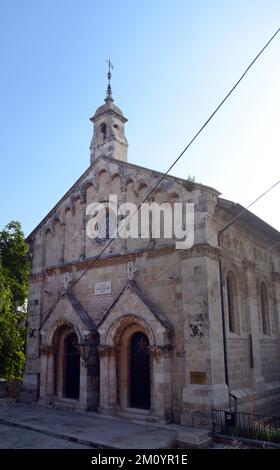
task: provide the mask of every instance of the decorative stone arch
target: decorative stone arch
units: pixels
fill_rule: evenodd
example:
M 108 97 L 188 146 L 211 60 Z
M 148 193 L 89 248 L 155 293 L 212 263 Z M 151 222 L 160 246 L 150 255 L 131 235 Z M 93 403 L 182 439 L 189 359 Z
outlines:
M 138 179 L 136 190 L 136 196 L 142 198 L 140 199 L 144 199 L 144 198 L 148 191 L 148 185 L 146 181 L 142 179 L 140 179 L 139 181 Z
M 53 351 L 53 395 L 59 399 L 68 398 L 78 399 L 80 391 L 80 358 L 78 350 L 75 356 L 72 356 L 75 349 L 72 352 L 71 356 L 67 357 L 67 341 L 70 337 L 74 337 L 77 344 L 80 342 L 80 332 L 73 324 L 66 320 L 59 320 L 54 326 L 49 333 L 48 340 Z M 67 391 L 70 373 L 73 377 L 75 373 L 74 379 L 76 392 L 74 396 L 69 395 L 68 391 Z M 73 364 L 68 364 L 68 357 L 73 363 L 73 358 L 75 361 L 75 370 L 73 370 Z
M 131 405 L 131 366 L 130 362 L 131 344 L 134 334 L 141 333 L 147 337 L 150 348 L 151 347 L 156 344 L 155 336 L 150 325 L 143 319 L 135 315 L 126 315 L 113 323 L 107 334 L 106 341 L 107 347 L 112 348 L 111 351 L 116 351 L 117 384 L 116 385 L 119 405 L 122 410 L 128 409 Z M 149 386 L 150 390 L 148 402 L 153 394 L 153 380 L 151 380 Z M 149 375 L 152 379 L 153 374 L 152 367 L 152 361 L 150 357 L 149 364 Z M 104 355 L 104 347 L 102 351 Z
M 49 222 L 48 225 L 45 227 L 44 232 L 45 236 L 49 234 L 49 233 L 53 235 L 54 235 L 53 231 L 52 226 Z
M 130 398 L 130 364 L 129 360 L 131 343 L 134 334 L 142 333 L 147 337 L 149 345 L 148 349 L 150 373 L 150 409 L 145 412 L 157 421 L 165 422 L 172 420 L 171 364 L 172 348 L 171 344 L 172 326 L 164 314 L 158 308 L 132 280 L 124 288 L 109 309 L 98 326 L 98 331 L 100 335 L 100 411 L 105 413 L 112 414 L 135 412 L 140 411 L 131 407 Z
M 51 225 L 53 233 L 55 232 L 55 224 L 58 223 L 59 223 L 60 226 L 61 224 L 61 219 L 59 214 L 54 214 L 51 220 Z
M 114 172 L 112 175 L 111 179 L 112 183 L 114 179 L 121 179 L 121 176 L 119 172 Z
M 99 167 L 101 168 L 96 168 L 96 172 L 94 176 L 93 182 L 93 186 L 96 193 L 98 193 L 103 190 L 104 190 L 103 186 L 101 183 L 104 176 L 106 177 L 106 179 L 105 183 L 107 183 L 106 186 L 111 182 L 111 177 L 110 173 L 104 162 L 101 162 L 102 166 Z
M 155 190 L 153 196 L 154 194 L 154 198 L 156 202 L 161 203 L 162 203 L 164 198 L 164 194 L 162 190 L 161 186 L 158 186 Z
M 81 205 L 83 202 L 80 192 L 76 192 L 72 197 L 71 200 L 72 200 L 74 205 L 79 201 Z
M 147 335 L 150 344 L 152 345 L 156 344 L 156 340 L 155 335 L 151 327 L 146 320 L 136 315 L 126 315 L 118 319 L 112 324 L 107 333 L 106 340 L 106 344 L 113 347 L 118 347 L 120 343 L 122 335 L 123 335 L 124 331 L 128 330 L 132 327 L 133 331 L 135 326 L 139 332 L 140 330 Z
M 58 331 L 59 330 L 65 327 L 66 328 L 73 330 L 73 331 L 76 335 L 79 341 L 81 340 L 82 334 L 81 332 L 74 323 L 75 322 L 71 322 L 65 318 L 61 318 L 58 320 L 54 321 L 54 322 L 51 326 L 46 333 L 45 339 L 44 341 L 44 345 L 51 347 L 53 346 L 53 341 Z M 44 329 L 42 332 L 43 333 Z
M 141 180 L 138 182 L 137 189 L 138 192 L 143 190 L 146 189 L 144 190 L 148 189 L 148 184 L 145 182 L 147 181 Z
M 128 176 L 125 180 L 125 185 L 124 183 L 125 191 L 127 192 L 129 188 L 133 194 L 135 190 L 135 183 L 134 179 L 130 176 Z
M 88 192 L 90 189 L 94 192 L 96 192 L 96 188 L 95 181 L 91 180 L 86 180 L 82 185 L 80 190 L 81 200 L 85 203 L 86 203 L 90 202 L 88 196 Z
M 66 219 L 66 215 L 69 211 L 73 217 L 74 213 L 74 207 L 72 203 L 73 202 L 71 202 L 67 204 L 64 209 L 63 214 L 63 222 L 65 223 Z
M 103 169 L 99 170 L 97 178 L 99 188 L 103 189 L 102 188 L 101 185 L 102 179 L 106 178 L 105 179 L 105 183 L 109 183 L 110 177 L 108 170 L 105 168 L 101 168 Z
M 40 400 L 44 403 L 52 403 L 55 401 L 69 401 L 69 397 L 65 396 L 64 370 L 65 364 L 64 357 L 65 339 L 71 334 L 75 334 L 78 344 L 88 335 L 96 331 L 94 322 L 75 297 L 71 294 L 66 295 L 60 302 L 44 319 L 40 330 L 41 336 L 41 362 L 40 385 Z M 79 409 L 96 408 L 97 405 L 99 377 L 90 376 L 87 369 L 83 365 L 82 359 L 80 356 L 79 371 L 79 393 L 75 400 L 72 400 L 74 407 Z
M 179 194 L 175 191 L 173 191 L 167 194 L 168 201 L 172 206 L 175 203 L 179 202 L 180 198 L 179 199 Z

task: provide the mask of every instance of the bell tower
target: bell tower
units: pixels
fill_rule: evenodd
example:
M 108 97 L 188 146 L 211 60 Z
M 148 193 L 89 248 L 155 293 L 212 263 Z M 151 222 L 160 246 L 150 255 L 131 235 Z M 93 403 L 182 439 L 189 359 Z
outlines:
M 109 59 L 108 64 L 108 74 L 107 72 L 108 81 L 105 104 L 99 107 L 92 118 L 90 119 L 93 123 L 93 135 L 90 146 L 91 165 L 100 155 L 103 155 L 124 161 L 127 161 L 127 152 L 128 144 L 125 135 L 125 130 L 124 126 L 127 121 L 122 112 L 114 103 L 111 86 L 111 70 L 113 67 Z

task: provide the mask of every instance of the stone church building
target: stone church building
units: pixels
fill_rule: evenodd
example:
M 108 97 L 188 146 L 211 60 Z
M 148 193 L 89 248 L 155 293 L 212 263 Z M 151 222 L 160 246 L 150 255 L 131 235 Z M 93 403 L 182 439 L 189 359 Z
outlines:
M 184 179 L 167 175 L 127 162 L 126 118 L 113 101 L 109 82 L 105 103 L 97 109 L 91 120 L 93 124 L 93 136 L 90 147 L 90 166 L 27 238 L 30 247 L 31 271 L 28 310 L 27 359 L 24 377 L 23 399 L 71 409 L 94 410 L 104 414 L 159 423 L 173 422 L 185 425 L 205 425 L 209 422 L 211 408 L 223 409 L 236 402 L 238 410 L 280 415 L 280 249 L 276 245 L 280 240 L 280 233 L 250 212 L 237 204 L 222 198 L 216 189 Z M 149 202 L 194 203 L 194 244 L 188 249 L 176 249 L 174 238 L 122 238 L 108 239 L 87 237 L 86 225 L 88 221 L 87 206 L 93 202 L 108 203 L 110 193 L 117 195 L 119 201 L 140 204 L 161 178 L 160 184 L 149 197 Z M 217 233 L 238 214 L 237 220 L 218 237 Z

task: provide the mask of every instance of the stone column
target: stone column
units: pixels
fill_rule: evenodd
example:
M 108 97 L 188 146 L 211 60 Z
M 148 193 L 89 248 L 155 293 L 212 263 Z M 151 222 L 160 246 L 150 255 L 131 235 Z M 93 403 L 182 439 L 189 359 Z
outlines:
M 107 412 L 112 411 L 117 405 L 117 360 L 116 362 L 117 354 L 117 348 L 112 346 L 107 345 L 103 345 L 99 347 L 100 357 L 100 411 Z
M 228 388 L 225 382 L 225 374 L 222 319 L 220 294 L 219 263 L 220 249 L 204 244 L 194 246 L 181 254 L 181 262 L 184 324 L 185 360 L 185 385 L 183 391 L 183 410 L 180 422 L 185 425 L 203 426 L 209 424 L 211 409 L 215 407 L 224 408 L 228 406 Z
M 54 356 L 53 347 L 46 345 L 41 345 L 41 363 L 40 386 L 40 401 L 47 402 L 49 398 L 53 398 L 54 390 Z
M 83 362 L 81 356 L 80 359 L 80 387 L 79 400 L 80 406 L 83 410 L 88 408 L 88 377 L 88 371 L 86 367 L 84 367 Z
M 40 360 L 39 356 L 40 326 L 40 305 L 39 301 L 41 294 L 42 275 L 31 275 L 29 291 L 28 314 L 26 345 L 26 361 L 23 382 L 23 390 L 21 396 L 23 401 L 34 401 L 38 399 L 39 393 Z
M 111 348 L 109 353 L 108 362 L 108 403 L 109 407 L 113 408 L 116 407 L 117 403 L 117 360 L 116 362 L 117 356 L 117 348 Z
M 51 398 L 53 398 L 54 392 L 54 353 L 53 348 L 49 348 L 47 356 L 47 396 Z
M 150 348 L 151 362 L 151 413 L 158 417 L 165 422 L 172 421 L 172 394 L 171 371 L 171 360 L 172 348 L 169 344 L 165 346 L 154 346 Z

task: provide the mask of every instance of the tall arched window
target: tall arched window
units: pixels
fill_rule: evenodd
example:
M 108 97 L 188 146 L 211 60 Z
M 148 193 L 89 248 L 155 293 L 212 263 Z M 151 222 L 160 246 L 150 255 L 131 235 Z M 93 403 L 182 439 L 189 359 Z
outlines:
M 260 287 L 260 298 L 261 312 L 262 322 L 263 334 L 268 335 L 270 330 L 269 325 L 269 315 L 268 296 L 268 292 L 266 284 L 263 282 L 261 282 Z
M 239 323 L 238 300 L 238 292 L 236 278 L 233 272 L 229 272 L 226 279 L 227 289 L 228 312 L 229 326 L 229 331 L 233 333 L 239 333 Z
M 106 123 L 102 123 L 100 127 L 101 137 L 101 143 L 105 142 L 106 136 Z

